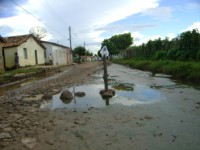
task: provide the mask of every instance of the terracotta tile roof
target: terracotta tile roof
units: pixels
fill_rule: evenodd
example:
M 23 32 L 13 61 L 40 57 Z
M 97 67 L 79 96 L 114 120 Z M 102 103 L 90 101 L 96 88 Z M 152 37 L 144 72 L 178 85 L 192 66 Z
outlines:
M 5 42 L 3 37 L 0 35 L 0 44 Z
M 39 40 L 31 34 L 27 34 L 27 35 L 14 36 L 8 37 L 4 37 L 3 40 L 5 41 L 0 43 L 3 47 L 15 47 L 20 45 L 25 42 L 31 37 L 43 48 L 46 49 L 42 43 L 39 41 L 41 40 Z

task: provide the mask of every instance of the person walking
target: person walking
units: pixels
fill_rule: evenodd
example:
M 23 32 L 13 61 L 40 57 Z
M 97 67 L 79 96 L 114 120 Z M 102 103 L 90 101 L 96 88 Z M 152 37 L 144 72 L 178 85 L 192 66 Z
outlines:
M 50 54 L 48 59 L 49 61 L 49 65 L 53 65 L 53 58 L 52 54 Z
M 19 57 L 17 51 L 15 54 L 15 65 L 16 69 L 19 69 Z

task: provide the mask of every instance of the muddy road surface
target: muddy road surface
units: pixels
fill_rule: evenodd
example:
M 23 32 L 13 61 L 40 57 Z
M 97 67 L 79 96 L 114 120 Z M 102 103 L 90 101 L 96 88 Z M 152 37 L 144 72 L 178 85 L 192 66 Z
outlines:
M 35 82 L 9 92 L 0 98 L 0 104 L 0 149 L 7 150 L 25 150 L 27 149 L 40 150 L 130 150 L 134 149 L 141 150 L 175 150 L 179 149 L 184 150 L 196 150 L 200 149 L 200 92 L 197 88 L 186 85 L 180 84 L 172 80 L 168 76 L 160 74 L 153 76 L 150 72 L 146 72 L 127 68 L 123 66 L 112 64 L 108 67 L 109 79 L 109 87 L 116 91 L 116 95 L 107 101 L 99 98 L 98 90 L 103 87 L 102 72 L 102 62 L 96 62 L 70 66 L 64 71 L 53 76 Z M 69 108 L 67 104 L 63 104 L 64 107 L 54 107 L 54 100 L 57 100 L 56 96 L 64 89 L 75 87 L 86 92 L 85 99 L 80 100 L 81 105 L 78 105 L 79 99 L 76 99 Z M 51 107 L 40 107 L 44 101 L 47 103 L 52 103 Z M 90 104 L 91 100 L 100 102 Z M 84 100 L 88 103 L 83 105 Z

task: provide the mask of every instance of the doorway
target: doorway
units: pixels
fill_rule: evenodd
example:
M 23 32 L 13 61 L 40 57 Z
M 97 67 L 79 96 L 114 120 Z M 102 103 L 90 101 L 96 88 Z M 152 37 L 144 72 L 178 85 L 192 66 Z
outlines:
M 37 50 L 35 50 L 35 59 L 36 65 L 38 65 L 38 61 Z

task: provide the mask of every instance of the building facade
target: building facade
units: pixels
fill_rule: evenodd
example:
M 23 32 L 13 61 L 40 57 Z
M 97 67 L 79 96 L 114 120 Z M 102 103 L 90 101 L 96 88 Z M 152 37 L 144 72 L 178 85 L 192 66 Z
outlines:
M 4 66 L 6 68 L 11 68 L 15 67 L 15 54 L 17 53 L 19 60 L 19 66 L 23 67 L 28 66 L 40 65 L 45 64 L 45 48 L 42 44 L 37 38 L 30 34 L 26 35 L 16 36 L 8 37 L 4 38 L 4 42 L 2 44 L 1 42 L 2 50 L 2 54 Z
M 56 43 L 44 41 L 42 41 L 42 44 L 45 46 L 46 50 L 46 54 L 45 61 L 48 65 L 50 53 L 52 55 L 53 59 L 53 65 L 68 65 L 72 63 L 71 59 L 71 55 L 72 55 L 69 47 L 64 46 Z

